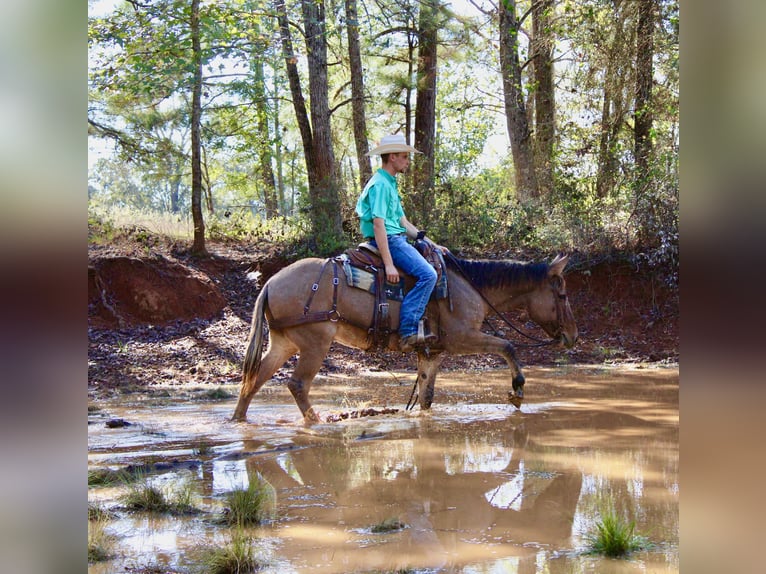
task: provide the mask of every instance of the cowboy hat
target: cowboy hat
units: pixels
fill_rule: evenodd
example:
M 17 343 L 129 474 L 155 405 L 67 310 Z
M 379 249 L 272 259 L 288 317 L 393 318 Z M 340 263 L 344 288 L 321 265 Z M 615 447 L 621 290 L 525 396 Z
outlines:
M 393 135 L 387 135 L 382 138 L 378 146 L 367 153 L 366 155 L 380 155 L 384 154 L 405 152 L 412 153 L 423 153 L 411 146 L 406 144 L 404 135 L 400 134 L 395 134 Z

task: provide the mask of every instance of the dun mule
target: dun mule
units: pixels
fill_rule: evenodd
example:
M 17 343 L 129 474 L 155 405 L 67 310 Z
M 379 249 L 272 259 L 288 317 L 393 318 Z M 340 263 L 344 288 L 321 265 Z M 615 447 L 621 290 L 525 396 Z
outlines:
M 373 294 L 347 285 L 341 265 L 328 260 L 309 258 L 293 263 L 272 277 L 265 285 L 256 300 L 243 369 L 242 387 L 232 420 L 243 421 L 253 396 L 291 356 L 298 353 L 299 358 L 287 385 L 307 422 L 320 420 L 308 399 L 311 385 L 333 341 L 367 351 L 373 344 L 368 332 L 373 320 Z M 429 409 L 433 400 L 436 375 L 444 354 L 497 354 L 504 358 L 511 370 L 513 392 L 508 396 L 517 407 L 521 404 L 525 379 L 516 360 L 514 346 L 505 339 L 482 332 L 482 325 L 488 315 L 520 308 L 552 338 L 568 347 L 573 346 L 578 336 L 577 327 L 567 298 L 565 282 L 562 273 L 569 257 L 565 256 L 556 258 L 550 263 L 446 259 L 450 298 L 430 301 L 427 312 L 431 329 L 439 334 L 439 341 L 427 352 L 418 352 L 418 396 L 421 409 Z M 399 303 L 391 301 L 391 329 L 397 330 Z M 264 316 L 269 324 L 269 346 L 262 356 Z M 398 349 L 398 336 L 392 336 L 389 343 L 390 350 Z

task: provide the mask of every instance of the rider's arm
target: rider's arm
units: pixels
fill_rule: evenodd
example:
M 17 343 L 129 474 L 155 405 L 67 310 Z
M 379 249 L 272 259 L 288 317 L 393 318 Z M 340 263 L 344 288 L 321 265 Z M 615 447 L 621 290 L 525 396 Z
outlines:
M 388 239 L 385 226 L 385 220 L 382 218 L 373 218 L 373 229 L 376 243 L 384 263 L 387 281 L 391 283 L 399 283 L 399 274 L 393 262 L 388 243 Z

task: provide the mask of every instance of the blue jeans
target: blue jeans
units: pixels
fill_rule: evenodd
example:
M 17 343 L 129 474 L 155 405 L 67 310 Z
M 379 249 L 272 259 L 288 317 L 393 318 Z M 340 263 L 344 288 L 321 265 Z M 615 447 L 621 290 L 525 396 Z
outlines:
M 416 279 L 415 285 L 407 292 L 401 305 L 399 324 L 399 336 L 403 338 L 417 333 L 418 323 L 423 316 L 427 305 L 437 280 L 437 272 L 407 240 L 406 235 L 388 235 L 389 248 L 394 265 L 400 270 Z M 373 238 L 371 242 L 377 246 Z

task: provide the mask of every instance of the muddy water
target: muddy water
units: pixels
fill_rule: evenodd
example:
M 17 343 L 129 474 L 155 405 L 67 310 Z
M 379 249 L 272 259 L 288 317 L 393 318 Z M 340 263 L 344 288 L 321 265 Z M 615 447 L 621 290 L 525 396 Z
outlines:
M 503 402 L 508 386 L 507 371 L 440 375 L 431 412 L 405 412 L 305 427 L 284 385 L 269 383 L 251 404 L 248 423 L 228 423 L 236 399 L 206 404 L 181 398 L 128 397 L 96 403 L 102 409 L 89 416 L 89 469 L 141 463 L 153 464 L 147 479 L 169 488 L 184 481 L 195 486 L 195 504 L 206 512 L 192 517 L 154 516 L 120 510 L 119 497 L 126 487 L 89 488 L 89 499 L 116 511 L 106 530 L 117 537 L 115 559 L 89 567 L 91 574 L 152 567 L 181 572 L 194 566 L 194 549 L 203 544 L 224 544 L 227 530 L 209 519 L 222 509 L 222 494 L 261 475 L 276 489 L 278 516 L 272 524 L 253 529 L 267 572 L 433 572 L 495 573 L 678 572 L 678 371 L 674 368 L 627 369 L 568 367 L 557 369 L 527 369 L 527 402 L 520 411 Z M 403 377 L 372 375 L 351 380 L 335 377 L 319 379 L 312 397 L 323 416 L 363 405 L 403 407 L 411 389 Z M 613 560 L 586 555 L 587 536 L 609 502 L 632 520 L 653 546 L 625 560 Z M 389 533 L 373 533 L 372 526 L 394 518 L 405 526 Z M 132 426 L 108 429 L 103 422 L 113 418 L 126 419 Z

